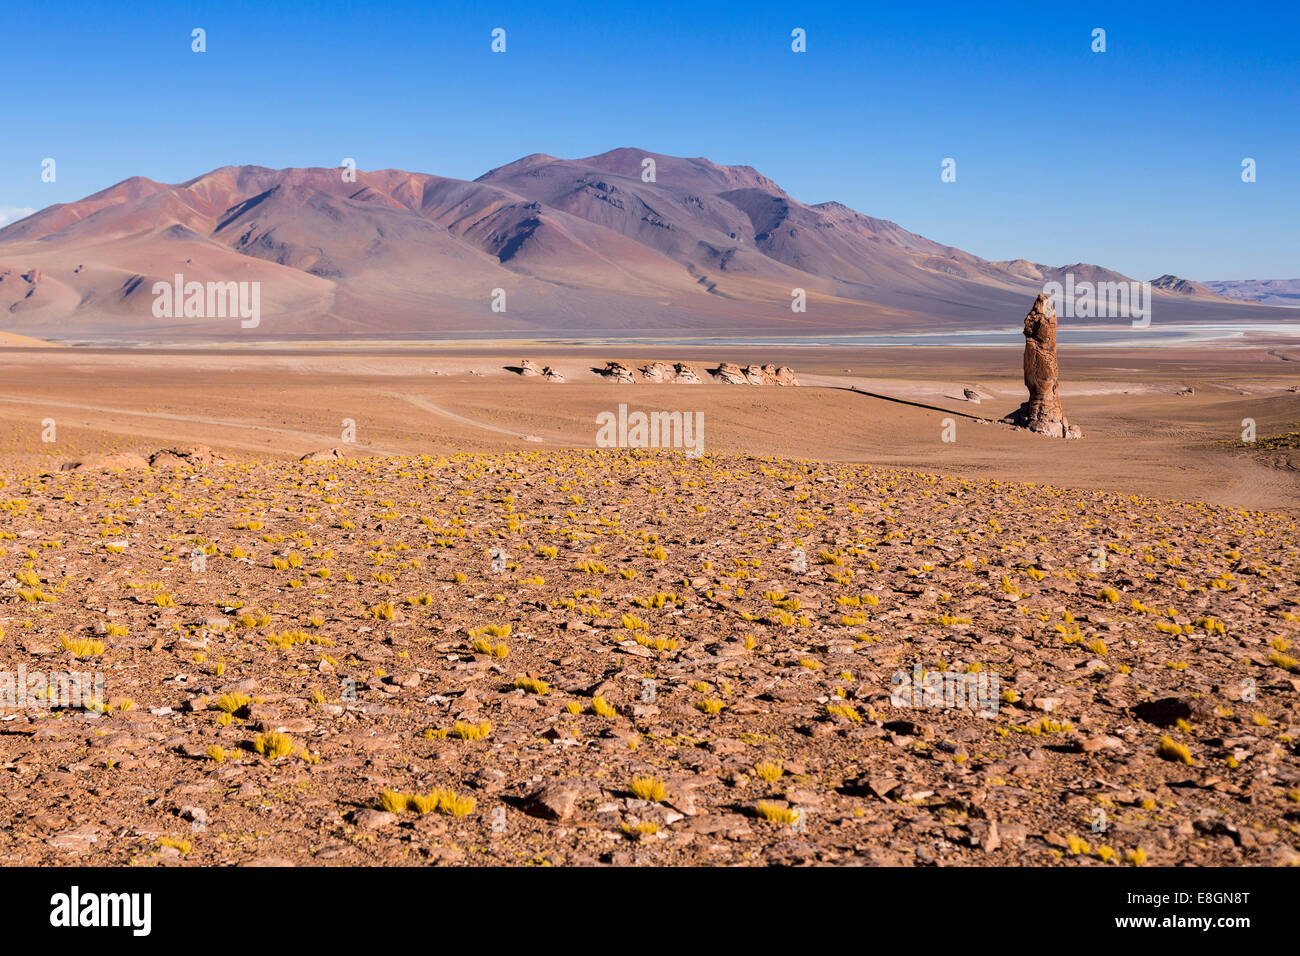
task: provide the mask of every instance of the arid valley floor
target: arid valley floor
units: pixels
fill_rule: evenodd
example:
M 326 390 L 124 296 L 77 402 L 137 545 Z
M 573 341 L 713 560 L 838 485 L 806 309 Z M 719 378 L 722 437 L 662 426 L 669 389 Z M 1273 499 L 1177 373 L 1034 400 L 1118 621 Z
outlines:
M 102 672 L 105 698 L 79 708 L 0 708 L 0 859 L 12 864 L 478 864 L 1293 865 L 1300 861 L 1300 479 L 1300 347 L 1063 350 L 1061 400 L 1085 439 L 1058 442 L 995 424 L 1024 398 L 1017 351 L 511 346 L 333 352 L 7 349 L 0 353 L 0 671 Z M 608 383 L 591 372 L 610 359 L 791 364 L 801 387 Z M 703 412 L 705 455 L 595 448 L 595 416 L 619 407 Z M 996 713 L 894 702 L 892 680 L 922 672 L 997 677 Z M 522 378 L 508 370 L 525 357 L 558 369 L 565 384 Z M 130 456 L 193 446 L 213 450 L 132 468 Z M 302 463 L 301 456 L 335 446 L 346 458 Z M 1260 441 L 1241 443 L 1244 419 L 1254 421 Z

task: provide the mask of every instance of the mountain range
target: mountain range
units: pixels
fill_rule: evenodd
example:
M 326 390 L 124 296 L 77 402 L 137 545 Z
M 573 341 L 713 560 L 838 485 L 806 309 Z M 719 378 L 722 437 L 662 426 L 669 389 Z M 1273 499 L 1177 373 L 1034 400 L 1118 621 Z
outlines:
M 1016 327 L 1045 281 L 1131 281 L 1097 265 L 1049 266 L 1025 260 L 990 261 L 833 202 L 806 205 L 752 168 L 624 148 L 573 161 L 535 153 L 469 181 L 403 171 L 226 166 L 174 186 L 135 176 L 76 202 L 54 205 L 0 229 L 0 330 L 60 342 L 183 342 L 188 341 L 670 337 L 816 334 Z M 228 318 L 158 318 L 154 309 L 154 282 L 172 283 L 178 273 L 188 282 L 259 282 L 262 320 L 254 329 Z M 1210 286 L 1166 275 L 1154 281 L 1156 321 L 1265 321 L 1295 314 L 1227 298 Z M 804 291 L 806 311 L 791 310 L 796 288 Z

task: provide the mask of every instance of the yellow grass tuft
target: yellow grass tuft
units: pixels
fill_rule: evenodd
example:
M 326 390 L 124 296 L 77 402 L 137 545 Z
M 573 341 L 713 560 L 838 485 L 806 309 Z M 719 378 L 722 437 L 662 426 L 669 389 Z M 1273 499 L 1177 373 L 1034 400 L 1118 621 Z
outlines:
M 233 714 L 246 707 L 252 702 L 251 698 L 247 695 L 239 692 L 229 692 L 221 695 L 216 702 L 216 707 L 220 710 L 228 714 Z
M 629 790 L 637 799 L 655 802 L 662 802 L 666 797 L 666 786 L 661 780 L 652 776 L 633 776 L 629 783 Z
M 509 650 L 508 645 L 504 642 L 500 642 L 495 644 L 483 637 L 476 637 L 472 643 L 472 649 L 475 653 L 497 658 L 503 658 L 509 655 Z
M 490 721 L 484 720 L 478 723 L 472 723 L 458 720 L 453 725 L 450 734 L 462 740 L 471 741 L 483 739 L 489 736 L 492 730 L 492 725 Z
M 862 717 L 852 705 L 845 703 L 841 704 L 835 703 L 831 703 L 826 706 L 826 712 L 829 717 L 843 717 L 854 723 L 858 723 L 862 721 Z
M 409 810 L 421 815 L 433 812 L 459 817 L 465 816 L 472 812 L 476 805 L 476 800 L 472 797 L 458 795 L 448 788 L 437 787 L 427 794 L 405 794 L 389 789 L 382 790 L 378 802 L 380 807 L 388 812 L 399 813 Z
M 335 645 L 332 640 L 322 635 L 316 634 L 309 634 L 301 630 L 296 630 L 266 636 L 269 645 L 283 649 L 289 649 L 300 644 L 309 644 L 329 647 Z
M 1157 755 L 1164 759 L 1189 765 L 1195 765 L 1187 745 L 1174 741 L 1171 737 L 1166 736 L 1161 738 L 1157 746 Z
M 294 743 L 289 735 L 278 732 L 268 732 L 259 735 L 254 741 L 254 747 L 257 752 L 271 760 L 279 759 L 292 755 L 295 748 Z
M 105 644 L 101 641 L 85 638 L 71 638 L 64 636 L 61 640 L 61 645 L 64 650 L 70 651 L 78 658 L 83 658 L 101 655 L 105 649 Z
M 799 812 L 792 808 L 770 801 L 759 801 L 755 806 L 755 811 L 760 818 L 769 822 L 785 825 L 793 825 L 799 820 Z
M 181 838 L 163 837 L 158 840 L 159 847 L 166 847 L 176 849 L 182 854 L 186 854 L 190 852 L 192 846 L 190 841 Z
M 527 676 L 518 676 L 514 682 L 514 686 L 539 696 L 543 696 L 549 693 L 549 686 L 546 681 L 540 679 Z

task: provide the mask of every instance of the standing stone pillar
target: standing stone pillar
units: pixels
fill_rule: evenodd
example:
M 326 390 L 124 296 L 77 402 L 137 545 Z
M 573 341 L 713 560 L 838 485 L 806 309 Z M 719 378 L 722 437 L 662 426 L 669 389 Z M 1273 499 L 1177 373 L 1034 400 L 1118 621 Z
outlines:
M 1056 352 L 1057 317 L 1051 297 L 1041 292 L 1025 319 L 1023 333 L 1025 337 L 1024 364 L 1024 380 L 1030 399 L 1001 421 L 1008 424 L 1052 437 L 1076 439 L 1082 437 L 1081 431 L 1068 423 L 1063 413 L 1058 393 L 1059 369 Z

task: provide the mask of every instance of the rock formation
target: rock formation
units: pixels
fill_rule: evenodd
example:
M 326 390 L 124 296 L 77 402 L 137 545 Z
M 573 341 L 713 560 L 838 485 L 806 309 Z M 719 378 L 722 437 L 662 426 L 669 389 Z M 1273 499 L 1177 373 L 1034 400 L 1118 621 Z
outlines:
M 542 374 L 534 362 L 530 359 L 526 359 L 521 360 L 519 368 L 519 374 L 526 377 L 531 376 L 537 376 Z
M 109 471 L 188 468 L 201 471 L 210 465 L 222 463 L 226 460 L 206 445 L 183 445 L 158 450 L 147 456 L 130 452 L 119 452 L 95 455 L 80 460 L 64 462 L 60 466 L 61 472 Z
M 91 456 L 82 460 L 67 462 L 60 465 L 60 471 L 69 472 L 144 470 L 149 470 L 149 461 L 141 455 L 127 452 L 118 452 Z
M 1082 438 L 1081 431 L 1075 426 L 1071 426 L 1064 416 L 1058 393 L 1059 370 L 1056 352 L 1057 316 L 1050 296 L 1040 293 L 1025 320 L 1023 332 L 1026 340 L 1024 354 L 1024 380 L 1029 393 L 1029 400 L 1004 419 L 1004 423 L 1052 437 L 1063 438 Z
M 300 462 L 328 462 L 341 460 L 347 457 L 341 448 L 333 447 L 328 449 L 320 450 L 306 454 L 299 459 Z
M 724 362 L 712 373 L 714 378 L 726 384 L 747 384 L 748 380 L 740 366 L 730 362 Z
M 674 377 L 674 373 L 672 367 L 661 361 L 655 361 L 639 369 L 644 380 L 650 382 L 660 382 L 671 381 Z
M 604 377 L 619 383 L 635 383 L 636 380 L 633 371 L 621 363 L 616 361 L 608 361 L 606 367 L 599 373 Z
M 799 386 L 799 383 L 792 369 L 787 366 L 764 365 L 763 370 L 765 377 L 769 378 L 773 384 L 785 387 Z
M 795 386 L 799 384 L 792 369 L 786 366 L 779 367 L 772 364 L 760 365 L 751 364 L 742 369 L 737 363 L 723 362 L 712 374 L 715 380 L 728 384 Z
M 562 374 L 550 366 L 546 366 L 542 371 L 543 377 L 548 381 L 562 383 L 566 380 Z
M 149 457 L 148 464 L 153 468 L 180 468 L 187 467 L 202 471 L 211 464 L 224 462 L 222 456 L 216 454 L 210 447 L 202 445 L 185 445 L 158 450 Z
M 676 383 L 685 384 L 702 384 L 700 377 L 692 367 L 684 363 L 675 363 L 673 379 Z

